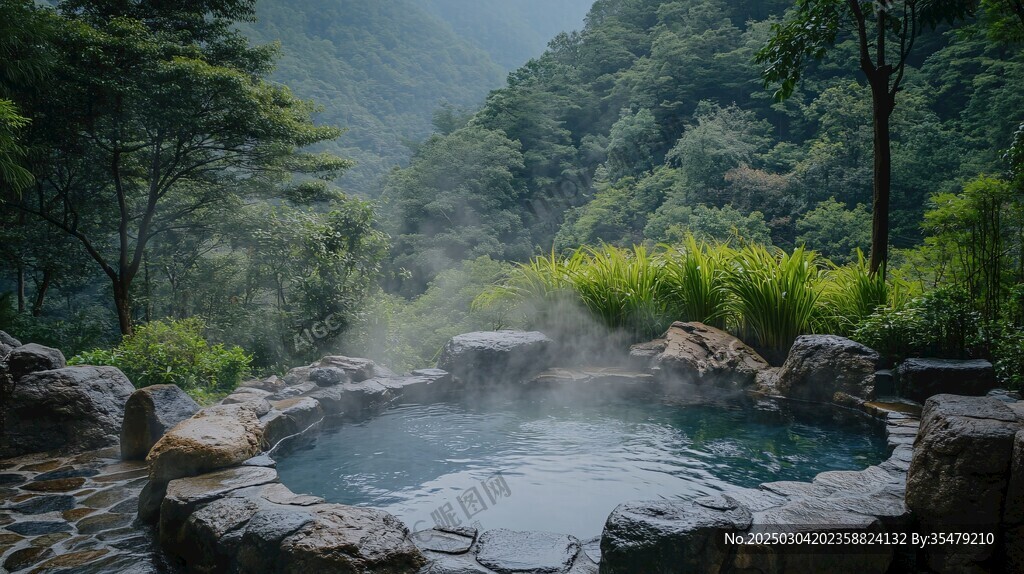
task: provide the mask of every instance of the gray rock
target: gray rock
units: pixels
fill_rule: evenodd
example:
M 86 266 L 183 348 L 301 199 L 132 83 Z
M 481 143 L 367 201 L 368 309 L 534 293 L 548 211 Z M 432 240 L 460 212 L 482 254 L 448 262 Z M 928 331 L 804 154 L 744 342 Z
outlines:
M 434 528 L 413 533 L 412 540 L 421 550 L 449 554 L 463 554 L 469 551 L 476 539 L 476 532 L 474 528 L 467 531 L 438 528 Z
M 459 335 L 449 340 L 441 351 L 437 367 L 448 372 L 461 381 L 485 384 L 500 381 L 515 381 L 527 379 L 551 366 L 555 359 L 552 340 L 542 333 L 507 330 L 500 331 L 476 332 Z
M 61 369 L 67 366 L 65 358 L 60 350 L 32 343 L 13 348 L 7 356 L 7 371 L 15 381 L 28 374 L 48 370 Z
M 343 375 L 343 379 L 337 382 L 360 382 L 370 378 L 395 376 L 395 373 L 383 366 L 369 359 L 340 356 L 325 356 L 319 361 L 306 366 L 292 369 L 285 375 L 284 381 L 287 386 L 295 386 L 312 382 L 312 375 L 319 369 L 339 369 Z M 329 372 L 321 372 L 317 377 L 325 377 L 325 383 L 333 375 Z
M 419 570 L 418 574 L 494 574 L 494 571 L 483 567 L 475 560 L 472 554 L 455 555 L 425 550 L 423 554 L 428 563 Z
M 476 550 L 477 561 L 484 566 L 501 574 L 527 573 L 536 574 L 563 574 L 568 572 L 581 548 L 580 540 L 568 535 L 542 532 L 526 532 L 503 529 L 489 530 L 480 535 Z
M 1000 400 L 1007 403 L 1015 403 L 1021 401 L 1021 396 L 1019 392 L 1015 391 L 1011 391 L 1007 389 L 998 388 L 990 391 L 984 396 L 986 396 Z
M 667 341 L 664 339 L 656 339 L 652 341 L 635 344 L 630 347 L 630 352 L 629 357 L 631 366 L 638 368 L 649 368 L 655 365 L 658 357 L 664 352 L 667 346 Z
M 229 572 L 237 554 L 240 537 L 231 535 L 244 527 L 261 508 L 257 501 L 241 498 L 223 498 L 212 502 L 198 509 L 180 524 L 161 520 L 159 536 L 161 546 L 167 554 L 177 559 L 189 572 Z
M 121 435 L 121 457 L 127 460 L 140 460 L 145 458 L 154 444 L 169 430 L 182 421 L 189 418 L 199 410 L 199 405 L 181 389 L 175 385 L 155 385 L 135 391 L 129 398 L 125 406 L 125 412 Z
M 336 367 L 319 367 L 311 370 L 309 376 L 309 380 L 318 386 L 325 387 L 331 386 L 345 382 L 349 380 L 348 374 L 340 368 Z
M 314 515 L 309 509 L 274 506 L 259 511 L 249 520 L 241 537 L 237 558 L 239 570 L 243 572 L 271 572 L 279 557 L 279 548 L 283 540 L 314 520 Z
M 2 344 L 12 348 L 22 347 L 22 342 L 4 331 L 0 330 L 0 344 Z
M 875 373 L 875 395 L 881 397 L 888 396 L 892 396 L 896 394 L 895 375 L 891 369 L 881 369 Z
M 159 531 L 162 544 L 174 546 L 187 543 L 187 539 L 181 539 L 182 530 L 189 519 L 198 508 L 240 490 L 276 482 L 278 478 L 276 471 L 268 468 L 243 466 L 204 475 L 174 480 L 166 485 L 166 494 L 163 498 L 159 510 Z
M 243 382 L 239 385 L 239 389 L 246 388 L 255 389 L 265 391 L 272 393 L 276 393 L 280 391 L 286 386 L 284 381 L 276 375 L 273 375 L 264 379 L 256 379 Z
M 991 529 L 1002 522 L 1004 502 L 1009 484 L 1016 435 L 1024 426 L 1013 411 L 1004 402 L 991 398 L 941 394 L 930 397 L 925 403 L 918 437 L 915 443 L 907 478 L 906 503 L 924 528 L 933 531 L 960 531 L 972 527 Z M 991 557 L 993 546 L 936 546 L 927 548 L 929 565 L 936 570 L 945 571 L 974 568 Z
M 276 468 L 276 461 L 269 455 L 265 454 L 261 454 L 240 463 L 245 466 L 252 466 L 272 468 Z
M 875 375 L 879 360 L 878 353 L 867 347 L 846 338 L 832 335 L 806 335 L 796 339 L 779 373 L 776 386 L 781 395 L 791 398 L 819 402 L 835 402 L 839 404 L 859 403 L 872 400 L 875 396 Z
M 305 395 L 319 402 L 326 415 L 358 415 L 365 412 L 380 408 L 397 396 L 377 379 L 369 379 L 356 383 L 345 383 L 330 387 L 318 388 Z
M 692 501 L 657 501 L 621 503 L 611 514 L 605 525 L 601 541 L 601 574 L 618 574 L 643 572 L 647 574 L 675 574 L 679 572 L 711 572 L 728 571 L 729 548 L 717 543 L 716 539 L 722 532 L 744 530 L 750 526 L 752 517 L 747 509 L 738 504 L 723 510 L 707 508 Z
M 5 419 L 4 440 L 0 447 L 0 458 L 19 456 L 27 453 L 48 451 L 77 452 L 102 448 L 117 443 L 120 432 L 126 403 L 134 388 L 121 371 L 113 367 L 74 366 L 24 375 L 18 382 L 11 396 Z
M 1008 489 L 1005 502 L 1003 519 L 1004 525 L 1003 538 L 1005 549 L 1007 571 L 1016 572 L 1024 571 L 1024 430 L 1015 433 Z
M 664 375 L 688 383 L 706 383 L 729 388 L 745 388 L 754 384 L 759 372 L 770 368 L 769 363 L 751 348 L 735 337 L 719 329 L 696 322 L 676 322 L 671 325 L 661 339 L 665 341 L 664 350 L 654 359 Z
M 426 559 L 413 543 L 404 524 L 396 518 L 380 510 L 332 504 L 324 504 L 313 507 L 314 520 L 283 540 L 280 547 L 282 570 L 285 574 L 307 574 L 311 572 L 415 572 L 426 564 Z
M 263 434 L 263 445 L 266 450 L 270 450 L 285 438 L 296 435 L 306 430 L 323 419 L 324 413 L 318 401 L 308 397 L 281 400 L 271 403 L 273 410 L 261 419 L 264 427 Z
M 972 396 L 982 396 L 996 387 L 993 365 L 986 360 L 957 360 L 912 358 L 904 361 L 897 368 L 897 385 L 900 396 L 922 403 L 931 396 L 943 393 Z

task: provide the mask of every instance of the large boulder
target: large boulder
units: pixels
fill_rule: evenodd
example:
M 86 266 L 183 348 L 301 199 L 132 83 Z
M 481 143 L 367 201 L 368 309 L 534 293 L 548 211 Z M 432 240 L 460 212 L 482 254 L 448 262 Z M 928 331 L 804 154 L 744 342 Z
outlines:
M 75 366 L 24 375 L 18 380 L 7 406 L 3 432 L 4 440 L 0 447 L 0 459 L 35 452 L 50 451 L 75 452 L 101 448 L 117 443 L 120 432 L 126 403 L 135 388 L 119 369 L 112 367 Z
M 164 434 L 150 450 L 146 459 L 149 466 L 149 482 L 140 496 L 139 517 L 146 522 L 152 522 L 160 517 L 162 504 L 169 482 L 176 479 L 201 475 L 216 470 L 241 464 L 259 453 L 262 440 L 263 430 L 257 411 L 259 403 L 245 403 L 229 405 L 217 405 L 203 409 L 192 417 L 183 421 Z
M 992 364 L 984 360 L 959 360 L 916 358 L 906 360 L 899 365 L 896 372 L 899 395 L 918 402 L 923 402 L 931 396 L 944 393 L 971 396 L 983 396 L 997 386 Z
M 22 342 L 16 338 L 4 331 L 0 330 L 0 344 L 3 344 L 13 348 L 16 348 L 22 346 Z
M 1015 434 L 1010 474 L 1003 519 L 1005 525 L 1003 531 L 1007 571 L 1024 572 L 1024 429 Z M 1022 411 L 1017 411 L 1019 416 Z
M 630 354 L 635 358 L 650 355 L 660 347 L 660 353 L 652 354 L 654 363 L 660 367 L 663 375 L 691 383 L 705 383 L 734 388 L 744 388 L 755 383 L 758 373 L 769 368 L 769 363 L 750 347 L 735 337 L 719 329 L 697 322 L 674 322 L 660 340 L 634 347 Z
M 1016 435 L 1024 426 L 1014 411 L 1003 402 L 993 398 L 942 394 L 933 396 L 926 401 L 907 477 L 906 504 L 914 513 L 924 531 L 945 532 L 961 532 L 971 529 L 990 533 L 1003 522 L 1004 505 L 1010 480 Z M 928 547 L 928 566 L 940 572 L 957 572 L 980 571 L 980 564 L 990 559 L 996 546 L 977 545 L 971 546 L 946 545 Z
M 738 504 L 730 504 L 720 509 L 703 506 L 693 501 L 673 500 L 624 503 L 615 508 L 607 520 L 601 539 L 601 574 L 631 574 L 639 572 L 650 574 L 674 574 L 680 572 L 722 572 L 730 570 L 730 549 L 716 540 L 723 532 L 744 530 L 750 526 L 752 517 L 746 508 Z
M 6 356 L 15 348 L 22 346 L 22 343 L 17 339 L 3 331 L 0 331 L 0 361 L 3 361 Z
M 147 458 L 152 482 L 164 483 L 178 478 L 195 476 L 241 463 L 259 453 L 262 436 L 262 428 L 253 403 L 232 405 L 218 405 L 202 409 L 192 417 L 181 422 L 161 437 L 149 452 Z
M 32 343 L 12 349 L 7 357 L 7 371 L 15 381 L 28 374 L 48 370 L 61 369 L 67 366 L 65 358 L 60 350 Z
M 525 380 L 550 367 L 554 359 L 553 341 L 542 333 L 510 330 L 463 333 L 450 339 L 443 348 L 436 367 L 446 371 L 459 380 L 486 383 L 495 380 Z
M 774 385 L 777 392 L 785 397 L 818 402 L 832 402 L 849 406 L 872 400 L 875 396 L 875 375 L 880 357 L 877 352 L 861 344 L 846 338 L 832 335 L 806 335 L 796 339 L 779 373 Z
M 194 415 L 201 408 L 187 393 L 175 385 L 155 385 L 136 390 L 129 398 L 125 406 L 123 425 L 121 431 L 121 457 L 126 460 L 141 460 L 145 458 L 154 444 L 169 430 L 182 421 Z

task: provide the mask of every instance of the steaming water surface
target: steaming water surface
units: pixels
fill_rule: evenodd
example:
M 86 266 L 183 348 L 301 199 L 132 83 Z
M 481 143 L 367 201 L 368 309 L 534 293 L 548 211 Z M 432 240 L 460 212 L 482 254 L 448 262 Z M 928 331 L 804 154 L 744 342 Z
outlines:
M 549 395 L 534 395 L 484 403 L 404 404 L 363 422 L 349 423 L 322 432 L 315 442 L 280 459 L 277 467 L 282 480 L 294 491 L 324 496 L 328 501 L 383 509 L 403 519 L 414 531 L 431 527 L 437 522 L 454 521 L 482 529 L 503 528 L 569 533 L 584 538 L 599 535 L 608 515 L 618 503 L 633 500 L 711 494 L 774 480 L 808 480 L 821 471 L 863 468 L 883 460 L 888 452 L 881 434 L 866 423 L 838 423 L 833 410 L 820 406 L 810 413 L 793 412 L 788 408 L 759 409 L 744 402 L 680 405 L 664 399 L 584 401 Z M 480 483 L 491 486 L 497 497 L 490 497 Z

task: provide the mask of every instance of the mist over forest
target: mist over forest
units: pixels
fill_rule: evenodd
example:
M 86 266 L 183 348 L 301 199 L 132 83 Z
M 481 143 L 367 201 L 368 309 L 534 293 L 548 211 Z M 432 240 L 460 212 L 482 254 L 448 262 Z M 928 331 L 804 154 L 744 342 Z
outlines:
M 835 3 L 820 27 L 810 26 L 804 4 L 778 0 L 333 0 L 200 1 L 181 6 L 65 0 L 47 8 L 27 0 L 0 1 L 0 211 L 0 330 L 62 349 L 74 362 L 119 365 L 149 382 L 174 382 L 205 398 L 220 396 L 248 374 L 278 372 L 331 352 L 371 357 L 400 370 L 431 365 L 443 343 L 458 332 L 513 327 L 542 328 L 563 305 L 633 342 L 655 336 L 674 320 L 700 320 L 729 329 L 768 354 L 783 352 L 798 333 L 827 332 L 852 336 L 894 359 L 919 354 L 990 358 L 1011 387 L 1024 378 L 1024 12 L 1017 1 L 967 0 L 867 13 L 863 24 L 889 38 L 875 67 L 875 37 L 861 37 L 845 2 Z M 793 286 L 810 295 L 785 326 L 759 320 L 759 312 L 793 305 Z M 211 355 L 204 366 L 148 365 L 154 348 L 169 348 L 166 357 Z M 757 269 L 774 291 L 755 308 L 742 282 Z

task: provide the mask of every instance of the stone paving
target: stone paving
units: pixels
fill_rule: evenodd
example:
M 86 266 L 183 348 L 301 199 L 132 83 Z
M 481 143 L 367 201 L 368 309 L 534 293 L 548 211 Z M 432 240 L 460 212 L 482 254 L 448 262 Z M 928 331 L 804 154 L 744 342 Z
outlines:
M 152 533 L 145 527 L 135 524 L 139 494 L 147 481 L 147 469 L 144 461 L 128 462 L 119 460 L 119 449 L 115 447 L 74 456 L 60 457 L 37 454 L 0 461 L 0 572 L 61 573 L 106 573 L 127 572 L 145 574 L 170 572 L 157 552 Z

